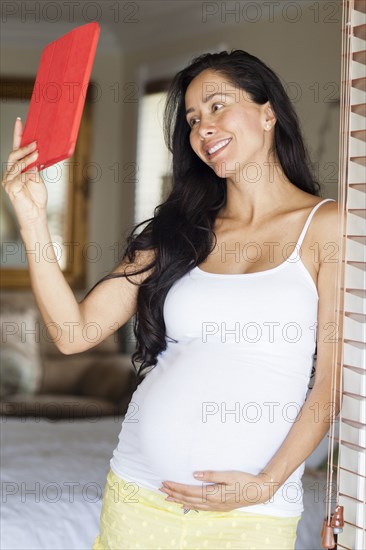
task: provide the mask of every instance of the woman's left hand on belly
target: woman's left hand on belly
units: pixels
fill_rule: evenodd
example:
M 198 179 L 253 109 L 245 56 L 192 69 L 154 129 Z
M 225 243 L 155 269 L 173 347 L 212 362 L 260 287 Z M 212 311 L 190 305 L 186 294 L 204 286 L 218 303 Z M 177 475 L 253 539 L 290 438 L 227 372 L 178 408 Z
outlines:
M 213 511 L 229 511 L 239 508 L 258 504 L 266 502 L 270 499 L 278 488 L 274 482 L 270 483 L 266 477 L 260 474 L 256 475 L 240 471 L 204 471 L 202 477 L 194 477 L 209 484 L 200 486 L 194 485 L 183 484 L 170 481 L 164 481 L 162 486 L 159 490 L 168 494 L 167 500 L 182 504 L 184 508 L 189 508 L 194 510 Z

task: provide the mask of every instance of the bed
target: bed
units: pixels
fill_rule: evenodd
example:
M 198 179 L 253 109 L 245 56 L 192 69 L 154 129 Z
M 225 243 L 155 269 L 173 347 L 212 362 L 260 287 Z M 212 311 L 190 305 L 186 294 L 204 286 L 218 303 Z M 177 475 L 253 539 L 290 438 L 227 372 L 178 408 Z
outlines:
M 54 421 L 33 417 L 15 418 L 2 416 L 0 420 L 1 424 L 1 482 L 2 492 L 1 501 L 0 546 L 2 550 L 50 550 L 90 550 L 99 529 L 99 520 L 106 477 L 109 469 L 109 461 L 117 443 L 123 417 L 119 416 L 84 420 L 75 419 Z M 299 524 L 296 550 L 320 550 L 320 530 L 325 511 L 324 496 L 325 472 L 306 470 L 303 478 L 305 510 Z

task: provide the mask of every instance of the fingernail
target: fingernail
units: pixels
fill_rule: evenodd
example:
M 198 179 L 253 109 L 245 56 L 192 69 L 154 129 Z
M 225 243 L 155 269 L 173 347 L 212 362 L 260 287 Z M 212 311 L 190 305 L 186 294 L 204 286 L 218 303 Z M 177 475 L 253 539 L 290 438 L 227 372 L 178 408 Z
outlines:
M 17 120 L 21 120 L 21 116 L 20 118 L 18 115 Z

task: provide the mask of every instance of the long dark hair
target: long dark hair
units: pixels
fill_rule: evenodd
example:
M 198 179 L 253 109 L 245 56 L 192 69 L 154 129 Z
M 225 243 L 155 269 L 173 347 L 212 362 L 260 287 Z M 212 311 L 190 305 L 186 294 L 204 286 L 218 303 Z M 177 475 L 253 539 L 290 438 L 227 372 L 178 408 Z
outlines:
M 211 69 L 223 75 L 233 84 L 246 91 L 256 103 L 263 104 L 269 101 L 276 116 L 273 147 L 276 158 L 289 181 L 307 193 L 320 196 L 320 188 L 311 171 L 311 165 L 301 132 L 297 115 L 278 76 L 258 58 L 242 50 L 234 50 L 230 52 L 208 53 L 195 58 L 189 66 L 177 73 L 172 81 L 167 97 L 164 116 L 164 132 L 166 143 L 172 154 L 173 162 L 173 179 L 172 188 L 166 200 L 154 208 L 154 216 L 134 226 L 126 240 L 126 246 L 117 266 L 125 258 L 134 263 L 136 251 L 154 250 L 154 259 L 143 268 L 128 273 L 110 273 L 97 282 L 88 293 L 100 282 L 112 278 L 125 276 L 132 284 L 139 284 L 129 279 L 128 275 L 137 275 L 151 269 L 151 273 L 139 285 L 136 314 L 133 329 L 137 342 L 136 350 L 131 357 L 135 370 L 137 361 L 141 362 L 137 373 L 139 384 L 148 372 L 157 362 L 157 357 L 167 346 L 167 339 L 172 340 L 166 332 L 163 314 L 164 301 L 169 290 L 174 283 L 197 265 L 204 261 L 216 245 L 216 238 L 213 232 L 214 221 L 219 211 L 226 203 L 226 178 L 221 178 L 196 155 L 190 145 L 189 139 L 190 129 L 185 117 L 185 93 L 190 82 L 203 70 Z M 135 234 L 139 227 L 147 224 L 139 234 Z

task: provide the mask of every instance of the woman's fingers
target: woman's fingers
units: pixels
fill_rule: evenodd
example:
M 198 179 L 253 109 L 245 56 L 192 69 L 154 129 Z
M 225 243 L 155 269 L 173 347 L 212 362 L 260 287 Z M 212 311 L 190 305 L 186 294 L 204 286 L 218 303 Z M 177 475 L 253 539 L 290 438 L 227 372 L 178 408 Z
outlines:
M 10 199 L 21 227 L 26 227 L 28 223 L 32 223 L 37 219 L 44 219 L 47 203 L 47 189 L 35 164 L 38 156 L 37 143 L 33 142 L 25 146 L 20 146 L 23 133 L 21 120 L 18 118 L 15 123 L 13 137 L 13 149 L 9 155 L 5 174 L 2 181 L 2 185 Z
M 12 151 L 9 155 L 9 161 L 13 162 L 19 161 L 17 160 L 22 159 L 28 154 L 32 154 L 32 152 L 36 150 L 37 145 L 36 141 L 31 143 L 25 146 Z
M 21 170 L 22 169 L 36 159 L 38 155 L 38 151 L 32 149 L 35 149 L 36 145 L 33 147 L 31 147 L 29 152 L 26 152 L 29 154 L 24 155 L 24 153 L 17 158 L 16 159 L 16 155 L 12 156 L 12 152 L 9 156 L 9 160 L 12 166 L 10 167 L 17 166 L 21 166 Z M 22 152 L 23 148 L 18 150 Z
M 22 174 L 21 173 L 27 166 L 36 160 L 38 155 L 38 151 L 34 151 L 25 157 L 21 157 L 21 161 L 10 161 L 10 157 L 9 155 L 8 169 L 5 177 L 3 183 L 5 190 L 12 185 L 13 180 L 19 179 L 22 180 L 22 175 L 24 176 L 24 173 Z
M 13 136 L 13 150 L 15 150 L 19 149 L 21 141 L 22 135 L 22 122 L 19 116 L 16 120 L 15 122 Z
M 26 171 L 27 177 L 32 181 L 36 183 L 44 183 L 41 177 L 41 175 L 37 168 L 37 166 L 33 166 L 33 167 Z
M 18 160 L 22 158 L 27 154 L 29 154 L 36 149 L 37 145 L 36 142 L 32 142 L 26 146 L 20 147 L 21 142 L 23 133 L 23 125 L 20 117 L 17 117 L 14 125 L 13 138 L 13 149 L 9 156 L 9 161 L 13 162 Z

